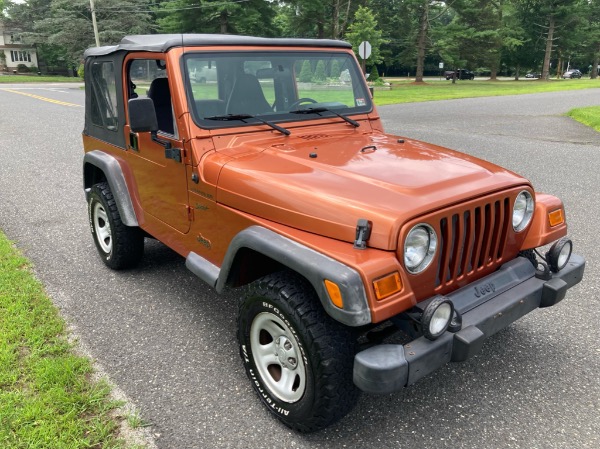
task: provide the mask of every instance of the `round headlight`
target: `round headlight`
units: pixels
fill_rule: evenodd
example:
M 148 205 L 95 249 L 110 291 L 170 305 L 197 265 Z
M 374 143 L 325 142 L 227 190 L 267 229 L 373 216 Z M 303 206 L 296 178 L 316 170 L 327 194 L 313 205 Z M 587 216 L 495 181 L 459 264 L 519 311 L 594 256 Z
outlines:
M 425 309 L 422 316 L 421 323 L 423 327 L 424 336 L 431 340 L 435 340 L 445 332 L 450 324 L 453 316 L 454 310 L 452 302 L 448 298 L 437 296 L 439 297 L 434 298 Z
M 567 238 L 562 238 L 555 243 L 554 243 L 546 255 L 546 259 L 550 267 L 553 272 L 557 272 L 563 269 L 567 264 L 570 259 L 572 251 L 572 241 Z
M 532 219 L 534 210 L 534 200 L 530 192 L 523 190 L 517 196 L 513 208 L 512 224 L 515 231 L 520 232 L 526 228 Z
M 422 223 L 414 226 L 408 234 L 405 241 L 404 248 L 404 260 L 407 270 L 411 273 L 418 273 L 424 270 L 431 262 L 435 254 L 437 246 L 437 236 L 433 228 L 427 224 Z

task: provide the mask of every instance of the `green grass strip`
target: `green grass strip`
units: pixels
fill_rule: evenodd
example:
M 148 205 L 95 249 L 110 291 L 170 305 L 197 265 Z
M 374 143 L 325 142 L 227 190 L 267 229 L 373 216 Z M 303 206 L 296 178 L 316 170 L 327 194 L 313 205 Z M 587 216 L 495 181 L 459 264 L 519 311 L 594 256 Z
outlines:
M 454 84 L 450 81 L 429 80 L 423 84 L 417 84 L 406 81 L 392 81 L 390 90 L 375 90 L 374 100 L 377 105 L 382 105 L 414 102 L 433 101 L 451 99 L 540 93 L 545 92 L 594 88 L 600 88 L 600 79 L 593 80 L 587 79 L 568 80 L 552 80 L 548 81 L 534 80 L 506 81 L 472 80 L 460 80 Z
M 125 443 L 117 437 L 118 423 L 108 414 L 119 405 L 109 399 L 110 389 L 106 383 L 91 381 L 92 365 L 87 358 L 76 355 L 67 340 L 65 324 L 55 307 L 46 295 L 40 282 L 36 280 L 30 271 L 28 261 L 13 247 L 4 234 L 0 231 L 0 447 L 13 449 L 89 448 L 123 448 Z
M 0 75 L 0 84 L 4 84 L 9 83 L 13 84 L 28 83 L 62 83 L 66 82 L 69 83 L 82 82 L 84 80 L 78 77 L 56 76 L 49 76 L 27 75 Z
M 580 122 L 600 132 L 600 106 L 592 106 L 594 107 L 577 108 L 572 110 L 567 113 L 567 115 Z

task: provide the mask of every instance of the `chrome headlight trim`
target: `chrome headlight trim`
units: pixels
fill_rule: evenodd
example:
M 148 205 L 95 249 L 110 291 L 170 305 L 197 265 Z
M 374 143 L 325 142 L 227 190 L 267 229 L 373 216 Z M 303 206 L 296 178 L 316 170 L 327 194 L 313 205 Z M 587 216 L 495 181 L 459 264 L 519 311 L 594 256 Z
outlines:
M 405 239 L 403 257 L 405 266 L 408 272 L 412 274 L 416 274 L 421 272 L 429 266 L 435 255 L 438 241 L 437 235 L 433 227 L 426 223 L 419 223 L 410 230 Z
M 535 203 L 532 194 L 526 190 L 522 190 L 517 196 L 513 205 L 512 221 L 512 225 L 515 232 L 521 232 L 529 225 L 533 217 L 535 207 Z

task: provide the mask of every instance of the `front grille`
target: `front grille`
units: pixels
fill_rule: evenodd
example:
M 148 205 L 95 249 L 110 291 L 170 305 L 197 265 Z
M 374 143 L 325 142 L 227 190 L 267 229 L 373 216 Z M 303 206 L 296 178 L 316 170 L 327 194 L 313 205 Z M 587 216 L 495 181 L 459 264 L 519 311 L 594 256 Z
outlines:
M 440 229 L 440 253 L 436 281 L 436 291 L 456 283 L 474 274 L 483 269 L 499 264 L 502 260 L 508 231 L 511 224 L 510 205 L 509 197 L 495 199 L 485 204 L 481 204 L 475 207 L 442 216 L 439 223 Z

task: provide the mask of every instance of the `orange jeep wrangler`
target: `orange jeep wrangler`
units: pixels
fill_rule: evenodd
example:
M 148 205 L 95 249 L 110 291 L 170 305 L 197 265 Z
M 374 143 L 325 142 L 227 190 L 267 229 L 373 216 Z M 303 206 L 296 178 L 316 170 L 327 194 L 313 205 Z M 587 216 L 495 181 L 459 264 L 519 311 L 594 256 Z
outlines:
M 289 427 L 306 432 L 323 428 L 344 416 L 355 403 L 359 392 L 388 393 L 409 385 L 449 362 L 463 361 L 480 351 L 484 340 L 534 309 L 556 305 L 583 276 L 585 259 L 572 253 L 562 202 L 554 196 L 535 192 L 528 180 L 483 160 L 408 138 L 386 134 L 350 45 L 340 41 L 192 34 L 127 36 L 118 45 L 88 49 L 85 54 L 86 99 L 83 172 L 91 232 L 102 261 L 114 270 L 132 267 L 143 257 L 145 237 L 157 239 L 183 256 L 188 269 L 220 293 L 227 287 L 245 287 L 238 314 L 239 351 L 252 387 L 269 410 Z

